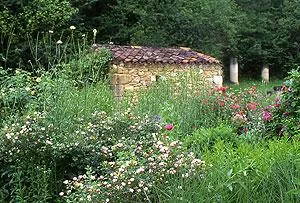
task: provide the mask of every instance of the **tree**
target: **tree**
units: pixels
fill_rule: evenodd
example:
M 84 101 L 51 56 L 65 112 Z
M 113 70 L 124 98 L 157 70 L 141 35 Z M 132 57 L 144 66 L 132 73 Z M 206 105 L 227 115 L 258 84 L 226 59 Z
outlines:
M 294 62 L 294 60 L 289 49 L 291 42 L 294 40 L 288 36 L 292 33 L 295 27 L 288 23 L 286 22 L 295 20 L 296 16 L 294 15 L 287 15 L 294 12 L 287 8 L 297 8 L 297 2 L 299 5 L 299 1 L 295 0 L 244 0 L 235 0 L 240 7 L 245 15 L 242 25 L 239 30 L 238 53 L 242 62 L 244 72 L 251 72 L 256 74 L 264 64 L 269 64 L 273 73 L 275 72 L 281 75 L 290 68 L 282 68 Z M 289 30 L 287 28 L 288 24 L 291 25 Z

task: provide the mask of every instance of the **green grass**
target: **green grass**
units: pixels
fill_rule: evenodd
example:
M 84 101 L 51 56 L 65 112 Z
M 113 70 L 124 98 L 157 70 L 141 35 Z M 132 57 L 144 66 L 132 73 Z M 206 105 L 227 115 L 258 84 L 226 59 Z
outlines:
M 271 79 L 269 83 L 265 83 L 261 81 L 257 80 L 253 80 L 246 79 L 248 80 L 242 80 L 238 83 L 240 84 L 234 84 L 227 82 L 224 83 L 225 86 L 229 86 L 231 89 L 236 90 L 241 90 L 249 88 L 252 86 L 256 86 L 258 91 L 259 92 L 263 94 L 267 94 L 268 91 L 273 91 L 273 87 L 276 86 L 280 86 L 283 84 L 284 80 L 275 79 Z
M 231 143 L 217 142 L 212 150 L 203 150 L 203 160 L 206 160 L 207 169 L 203 175 L 195 178 L 187 179 L 183 180 L 179 177 L 175 177 L 169 179 L 169 187 L 166 188 L 162 187 L 156 190 L 159 202 L 239 202 L 295 202 L 299 202 L 300 194 L 299 192 L 300 188 L 299 182 L 300 172 L 300 145 L 297 143 L 292 143 L 283 141 L 272 141 L 255 145 L 245 143 L 241 143 L 233 147 Z M 288 191 L 298 191 L 298 194 L 293 194 Z
M 72 124 L 75 119 L 85 119 L 89 117 L 96 111 L 104 111 L 111 115 L 115 111 L 116 105 L 116 101 L 113 95 L 112 91 L 107 83 L 97 83 L 97 84 L 84 87 L 82 89 L 78 89 L 74 87 L 68 87 L 61 92 L 57 98 L 53 100 L 51 106 L 52 106 L 48 116 L 49 118 L 49 123 L 54 123 L 59 130 L 60 128 L 62 132 L 70 133 L 72 130 Z

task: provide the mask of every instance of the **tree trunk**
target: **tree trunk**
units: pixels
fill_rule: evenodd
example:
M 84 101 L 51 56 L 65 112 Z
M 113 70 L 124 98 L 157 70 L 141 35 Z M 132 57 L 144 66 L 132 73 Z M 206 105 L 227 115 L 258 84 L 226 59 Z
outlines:
M 261 75 L 263 83 L 264 82 L 268 83 L 269 81 L 269 64 L 264 64 L 262 70 Z
M 235 84 L 238 84 L 238 62 L 237 58 L 233 57 L 231 57 L 230 60 L 230 81 Z

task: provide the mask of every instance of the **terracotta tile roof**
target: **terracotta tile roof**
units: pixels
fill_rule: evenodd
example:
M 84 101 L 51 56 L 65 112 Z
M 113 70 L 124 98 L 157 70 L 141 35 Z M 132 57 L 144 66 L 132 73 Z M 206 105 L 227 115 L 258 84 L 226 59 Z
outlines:
M 151 64 L 155 63 L 182 64 L 219 64 L 220 62 L 216 59 L 212 57 L 189 49 L 184 47 L 178 48 L 157 48 L 141 46 L 132 46 L 110 45 L 102 45 L 94 44 L 92 48 L 95 50 L 97 50 L 103 47 L 109 49 L 113 53 L 114 57 L 114 63 L 118 63 L 122 62 L 127 63 L 146 63 Z

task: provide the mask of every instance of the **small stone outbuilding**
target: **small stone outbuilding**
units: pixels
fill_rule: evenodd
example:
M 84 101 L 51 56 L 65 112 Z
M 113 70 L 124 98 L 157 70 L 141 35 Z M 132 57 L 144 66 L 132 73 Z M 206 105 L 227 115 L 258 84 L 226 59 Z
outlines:
M 158 80 L 163 75 L 189 71 L 194 69 L 201 73 L 202 77 L 210 83 L 219 86 L 221 86 L 223 82 L 223 68 L 220 61 L 210 56 L 197 52 L 185 47 L 175 48 L 158 48 L 139 46 L 102 45 L 97 45 L 96 50 L 103 47 L 109 49 L 112 53 L 114 57 L 110 69 L 111 79 L 111 83 L 115 91 L 116 97 L 122 97 L 125 91 L 131 91 L 150 86 L 154 82 Z

